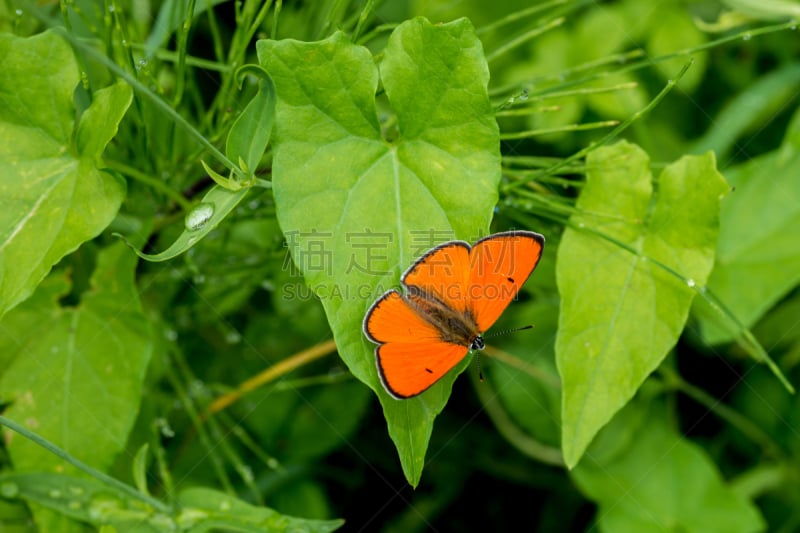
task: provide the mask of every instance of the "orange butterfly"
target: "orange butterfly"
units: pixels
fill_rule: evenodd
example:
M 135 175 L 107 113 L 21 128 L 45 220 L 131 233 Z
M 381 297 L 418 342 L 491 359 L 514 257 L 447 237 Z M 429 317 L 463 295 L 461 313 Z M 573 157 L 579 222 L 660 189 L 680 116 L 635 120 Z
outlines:
M 382 295 L 368 310 L 363 323 L 363 330 L 368 339 L 378 345 L 375 351 L 380 378 L 387 391 L 397 399 L 411 398 L 425 391 L 461 361 L 470 351 L 484 348 L 483 333 L 493 325 L 534 270 L 540 258 L 545 240 L 541 234 L 527 231 L 510 231 L 491 235 L 477 241 L 473 247 L 463 241 L 449 241 L 435 247 L 418 259 L 401 277 L 404 293 L 393 289 Z

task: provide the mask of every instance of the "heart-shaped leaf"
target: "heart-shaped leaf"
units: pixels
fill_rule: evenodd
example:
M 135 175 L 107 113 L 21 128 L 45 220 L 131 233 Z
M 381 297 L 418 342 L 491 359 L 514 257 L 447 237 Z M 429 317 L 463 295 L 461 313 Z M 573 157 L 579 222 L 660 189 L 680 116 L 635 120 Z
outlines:
M 91 281 L 92 289 L 82 294 L 81 303 L 75 307 L 60 307 L 58 299 L 68 287 L 61 273 L 52 274 L 32 298 L 7 314 L 0 323 L 0 353 L 10 355 L 10 364 L 0 379 L 0 389 L 4 398 L 12 403 L 4 415 L 19 421 L 79 459 L 100 470 L 105 470 L 124 447 L 138 410 L 142 384 L 152 348 L 152 339 L 148 321 L 142 310 L 134 283 L 134 271 L 137 259 L 120 243 L 100 252 L 96 269 Z M 7 439 L 8 452 L 17 471 L 64 469 L 63 462 L 43 448 L 15 434 L 8 434 Z
M 275 82 L 278 99 L 274 137 L 273 185 L 278 219 L 286 236 L 296 265 L 302 270 L 306 280 L 321 298 L 340 353 L 353 374 L 377 392 L 408 481 L 415 486 L 419 481 L 433 421 L 447 401 L 456 371 L 418 397 L 400 401 L 388 396 L 379 381 L 372 344 L 362 335 L 361 322 L 373 299 L 398 282 L 400 275 L 420 253 L 443 240 L 457 238 L 471 240 L 486 233 L 496 199 L 500 173 L 499 133 L 487 95 L 488 71 L 480 42 L 466 19 L 438 26 L 418 18 L 399 25 L 390 38 L 380 64 L 380 81 L 396 118 L 379 121 L 375 95 L 379 80 L 374 58 L 366 48 L 352 44 L 342 32 L 320 42 L 260 41 L 257 46 L 259 60 Z
M 649 170 L 649 158 L 640 148 L 625 142 L 593 151 L 588 158 L 586 184 L 577 203 L 578 214 L 572 217 L 558 250 L 557 281 L 562 300 L 556 348 L 558 368 L 562 378 L 562 447 L 566 464 L 574 467 L 594 436 L 629 399 L 675 344 L 685 324 L 695 291 L 690 285 L 703 286 L 710 272 L 718 233 L 719 203 L 729 187 L 716 169 L 713 153 L 702 156 L 687 156 L 666 167 L 655 182 Z M 666 271 L 662 265 L 683 276 L 686 282 Z M 591 227 L 597 234 L 577 228 Z
M 96 92 L 93 103 L 83 114 L 77 133 L 77 141 L 73 143 L 74 117 L 73 92 L 79 81 L 79 73 L 71 47 L 54 32 L 45 32 L 34 37 L 22 38 L 7 34 L 0 35 L 0 131 L 0 137 L 14 142 L 0 142 L 0 194 L 4 206 L 0 213 L 0 316 L 29 296 L 53 265 L 84 242 L 98 235 L 114 218 L 125 194 L 125 184 L 113 175 L 99 169 L 97 159 L 113 135 L 132 98 L 131 88 L 122 82 Z M 47 70 L 33 69 L 31 65 L 48 65 Z
M 773 305 L 800 283 L 800 180 L 796 179 L 800 172 L 800 111 L 792 119 L 780 149 L 753 159 L 725 171 L 735 190 L 722 204 L 718 255 L 708 285 L 717 297 L 745 327 L 750 327 Z M 704 340 L 712 344 L 731 341 L 740 333 L 699 301 L 695 306 Z

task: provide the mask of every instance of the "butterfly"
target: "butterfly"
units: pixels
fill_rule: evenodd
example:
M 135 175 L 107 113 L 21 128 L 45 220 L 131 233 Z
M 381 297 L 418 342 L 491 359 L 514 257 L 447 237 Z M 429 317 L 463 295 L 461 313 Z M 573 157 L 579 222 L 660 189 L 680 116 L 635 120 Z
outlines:
M 457 365 L 470 351 L 484 349 L 483 333 L 493 325 L 532 273 L 541 256 L 545 240 L 542 235 L 528 231 L 509 231 L 490 235 L 477 241 L 473 246 L 461 240 L 448 241 L 432 248 L 411 265 L 401 277 L 403 292 L 392 288 L 376 300 L 366 313 L 362 328 L 366 337 L 376 345 L 375 353 L 380 379 L 386 390 L 397 399 L 406 399 L 424 392 Z

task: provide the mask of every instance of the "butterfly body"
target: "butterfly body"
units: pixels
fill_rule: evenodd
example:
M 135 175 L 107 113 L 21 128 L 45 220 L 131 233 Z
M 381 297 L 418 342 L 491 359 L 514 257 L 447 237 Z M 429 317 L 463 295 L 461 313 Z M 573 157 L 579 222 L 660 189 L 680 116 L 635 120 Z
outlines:
M 478 241 L 471 247 L 465 241 L 449 241 L 432 249 L 417 260 L 401 277 L 404 293 L 394 289 L 383 294 L 368 310 L 363 323 L 363 330 L 368 339 L 378 345 L 375 350 L 377 365 L 382 382 L 388 392 L 399 399 L 412 397 L 426 390 L 460 362 L 472 350 L 482 349 L 484 345 L 482 334 L 494 323 L 533 271 L 540 257 L 545 238 L 535 232 L 511 231 L 492 235 Z

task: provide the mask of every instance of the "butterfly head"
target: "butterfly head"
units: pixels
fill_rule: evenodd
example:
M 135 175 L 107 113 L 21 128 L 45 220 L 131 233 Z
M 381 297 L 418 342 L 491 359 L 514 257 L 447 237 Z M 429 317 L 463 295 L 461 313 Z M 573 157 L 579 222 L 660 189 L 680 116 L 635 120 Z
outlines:
M 470 346 L 470 350 L 481 350 L 485 348 L 484 338 L 480 335 L 478 335 L 471 341 Z

